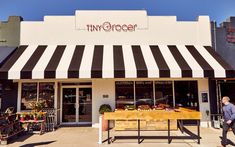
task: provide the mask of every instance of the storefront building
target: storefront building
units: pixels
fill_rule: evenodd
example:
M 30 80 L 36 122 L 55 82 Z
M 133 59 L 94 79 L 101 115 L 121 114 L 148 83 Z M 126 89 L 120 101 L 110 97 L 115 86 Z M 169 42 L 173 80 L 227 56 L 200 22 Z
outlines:
M 1 21 L 0 19 L 0 46 L 6 46 L 10 47 L 17 46 L 20 44 L 20 22 L 23 20 L 22 17 L 18 16 L 9 16 L 8 20 L 6 21 Z
M 1 21 L 0 19 L 0 69 L 2 66 L 7 60 L 15 50 L 18 45 L 19 47 L 20 41 L 20 23 L 22 20 L 22 18 L 18 16 L 10 16 L 7 21 Z M 17 102 L 17 83 L 13 83 L 12 80 L 4 79 L 0 78 L 0 111 L 2 112 L 6 110 L 6 108 L 10 107 L 14 107 L 16 110 Z
M 234 63 L 235 54 L 234 49 L 235 51 L 235 17 L 233 16 L 234 17 L 231 16 L 223 22 L 222 22 L 218 27 L 216 22 L 211 22 L 212 44 L 212 46 L 219 55 L 223 57 L 224 60 L 228 62 L 234 69 L 235 67 L 235 61 Z M 213 104 L 216 104 L 217 107 L 214 107 L 214 109 L 212 109 L 212 113 L 215 114 L 221 114 L 222 112 L 222 108 L 220 104 L 219 103 L 221 100 L 223 96 L 229 96 L 231 100 L 229 100 L 233 103 L 235 103 L 235 95 L 233 90 L 235 87 L 235 78 L 228 78 L 224 79 L 220 79 L 212 80 L 211 83 L 212 83 L 212 87 L 216 93 L 214 100 Z
M 33 101 L 44 101 L 47 107 L 52 107 L 57 109 L 57 124 L 90 124 L 94 127 L 98 126 L 99 116 L 99 107 L 103 104 L 110 104 L 113 110 L 122 108 L 126 105 L 133 105 L 136 107 L 143 104 L 147 104 L 151 106 L 159 104 L 167 104 L 173 107 L 178 106 L 187 107 L 201 111 L 203 115 L 201 125 L 206 127 L 210 119 L 210 106 L 209 83 L 209 78 L 230 78 L 235 76 L 234 71 L 223 59 L 219 57 L 211 47 L 211 40 L 210 21 L 208 16 L 199 16 L 197 21 L 177 21 L 176 16 L 148 16 L 146 11 L 142 10 L 136 11 L 82 11 L 78 10 L 74 16 L 45 16 L 43 21 L 25 21 L 21 22 L 21 28 L 20 45 L 13 55 L 0 69 L 0 77 L 4 79 L 10 79 L 18 84 L 18 96 L 17 107 L 18 111 L 29 110 L 30 108 L 29 103 Z

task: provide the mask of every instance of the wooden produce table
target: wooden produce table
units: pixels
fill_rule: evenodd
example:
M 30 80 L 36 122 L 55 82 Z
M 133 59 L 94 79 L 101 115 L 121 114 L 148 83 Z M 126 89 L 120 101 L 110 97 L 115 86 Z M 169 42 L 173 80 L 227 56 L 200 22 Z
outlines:
M 140 120 L 140 129 L 143 130 L 160 131 L 167 131 L 168 129 L 167 119 L 163 118 L 164 119 L 155 119 L 147 118 L 150 116 L 146 116 L 146 119 Z M 138 121 L 136 120 L 130 119 L 126 119 L 122 120 L 118 119 L 119 120 L 115 120 L 115 131 L 124 131 L 124 130 L 128 131 L 133 130 L 137 130 L 138 128 Z M 173 130 L 177 130 L 177 121 L 176 119 L 172 119 L 171 121 L 170 119 L 170 129 Z M 114 112 L 121 113 L 122 115 L 123 111 L 125 113 L 128 111 L 124 110 L 118 110 Z M 149 112 L 153 110 L 146 111 L 148 110 L 141 110 L 141 112 L 145 112 L 143 114 L 144 116 L 146 112 Z M 155 111 L 161 113 L 159 112 L 165 113 L 165 110 L 155 110 Z M 134 111 L 138 112 L 140 111 L 135 110 L 130 112 L 133 113 Z M 147 115 L 151 115 L 153 114 L 149 114 Z
M 140 143 L 145 139 L 168 139 L 168 143 L 170 143 L 172 139 L 196 139 L 198 140 L 198 144 L 200 144 L 200 125 L 201 113 L 197 111 L 184 108 L 178 108 L 180 109 L 169 110 L 171 111 L 163 110 L 157 110 L 139 111 L 135 110 L 131 111 L 125 111 L 105 112 L 104 115 L 104 119 L 109 121 L 108 122 L 108 138 L 107 140 L 109 145 L 111 141 L 110 134 L 110 121 L 125 120 L 136 120 L 137 122 L 137 129 L 138 135 L 136 136 L 114 136 L 113 140 L 120 139 L 138 139 L 138 143 Z M 140 122 L 144 120 L 145 121 L 149 121 L 166 120 L 167 122 L 167 126 L 168 136 L 141 136 L 140 133 L 141 128 L 140 126 Z M 182 133 L 184 132 L 188 134 L 190 136 L 170 136 L 170 132 L 171 120 L 177 120 L 179 129 L 180 129 Z M 183 120 L 196 120 L 197 122 L 197 135 L 193 133 L 185 128 L 184 127 L 182 123 Z

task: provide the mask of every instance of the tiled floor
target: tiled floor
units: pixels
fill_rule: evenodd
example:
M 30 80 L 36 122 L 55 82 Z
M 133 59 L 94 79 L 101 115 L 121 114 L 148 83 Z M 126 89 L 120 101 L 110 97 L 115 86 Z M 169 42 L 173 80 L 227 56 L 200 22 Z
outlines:
M 197 144 L 196 140 L 172 140 L 172 144 L 167 144 L 167 140 L 144 140 L 141 144 L 137 144 L 137 140 L 117 140 L 108 146 L 107 141 L 101 145 L 98 144 L 98 129 L 89 127 L 63 127 L 65 128 L 60 128 L 53 132 L 46 133 L 42 135 L 35 134 L 33 135 L 25 135 L 19 138 L 12 143 L 10 142 L 8 146 L 13 147 L 19 147 L 17 146 L 26 147 L 37 146 L 41 147 L 45 146 L 66 147 L 97 147 L 101 146 L 114 147 L 131 147 L 135 146 L 144 147 L 195 147 L 199 146 L 202 147 L 216 147 L 220 145 L 220 140 L 219 136 L 221 136 L 221 130 L 218 130 L 210 128 L 201 128 L 201 137 L 202 137 L 200 146 Z M 125 132 L 121 131 L 117 132 L 112 131 L 110 135 L 136 135 L 136 131 L 131 131 Z M 142 135 L 167 135 L 167 132 L 163 131 L 158 131 L 156 132 L 150 131 L 146 132 L 142 132 Z M 235 137 L 232 132 L 228 132 L 228 136 L 231 141 L 235 142 Z M 171 135 L 184 135 L 178 131 L 174 131 Z M 108 133 L 104 132 L 103 137 L 104 139 Z M 194 127 L 189 130 L 195 131 Z

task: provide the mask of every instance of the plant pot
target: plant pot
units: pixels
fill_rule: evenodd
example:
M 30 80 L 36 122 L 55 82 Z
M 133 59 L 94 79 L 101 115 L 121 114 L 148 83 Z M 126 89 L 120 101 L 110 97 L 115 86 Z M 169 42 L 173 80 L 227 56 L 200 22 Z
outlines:
M 24 121 L 25 120 L 24 117 L 20 117 L 20 121 Z
M 108 129 L 108 120 L 106 120 L 104 119 L 104 115 L 102 115 L 102 131 L 107 131 Z

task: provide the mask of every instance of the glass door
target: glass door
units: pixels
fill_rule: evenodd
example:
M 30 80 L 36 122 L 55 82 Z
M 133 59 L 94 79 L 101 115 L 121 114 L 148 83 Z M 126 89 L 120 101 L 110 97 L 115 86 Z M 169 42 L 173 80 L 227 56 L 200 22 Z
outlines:
M 79 101 L 78 108 L 79 106 L 78 113 L 78 122 L 82 124 L 84 123 L 88 124 L 86 123 L 91 123 L 92 121 L 92 89 L 90 88 L 79 88 L 78 93 L 79 91 Z
M 76 101 L 77 97 L 76 94 L 77 89 L 75 88 L 62 88 L 62 122 L 69 123 L 77 122 L 76 121 L 76 115 L 77 105 L 76 106 L 77 99 Z
M 63 87 L 62 90 L 62 123 L 71 124 L 69 123 L 75 124 L 73 123 L 80 124 L 90 124 L 92 121 L 92 88 L 90 87 Z

